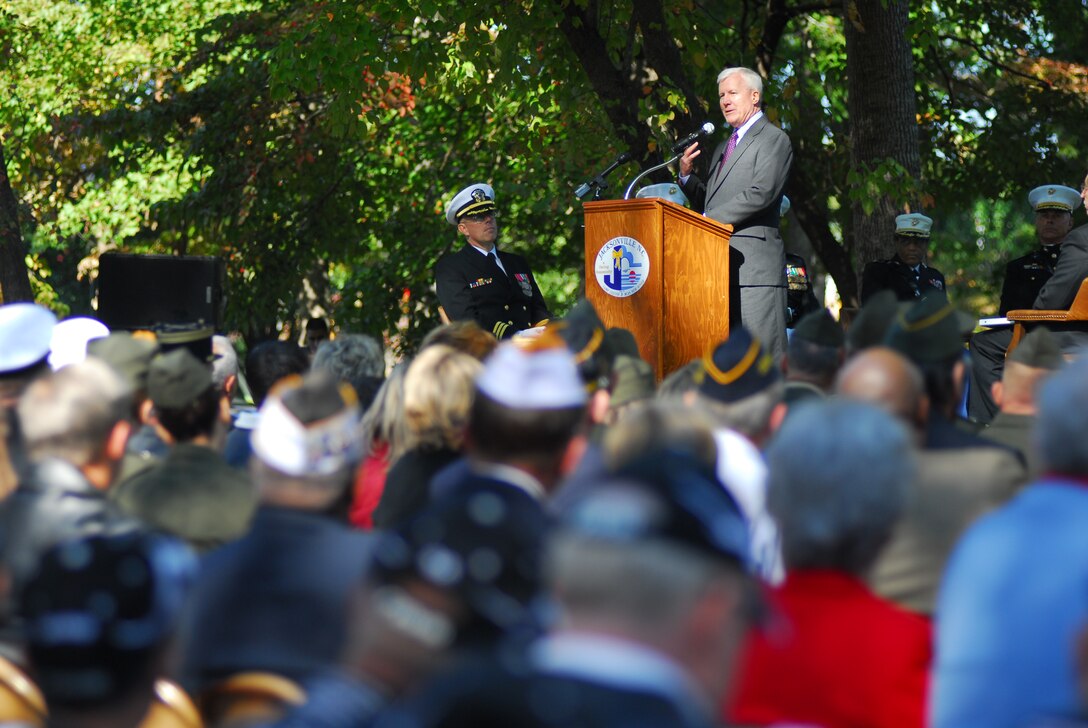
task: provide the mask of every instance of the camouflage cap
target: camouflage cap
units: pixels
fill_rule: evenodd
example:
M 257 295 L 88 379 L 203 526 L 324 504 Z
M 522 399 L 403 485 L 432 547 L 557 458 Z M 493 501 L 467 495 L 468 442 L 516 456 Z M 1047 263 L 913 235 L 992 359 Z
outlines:
M 186 406 L 207 390 L 213 386 L 211 370 L 207 364 L 200 361 L 186 348 L 179 348 L 155 357 L 151 363 L 148 375 L 148 395 L 156 407 L 178 409 Z
M 1008 361 L 1022 364 L 1033 368 L 1055 370 L 1060 369 L 1066 364 L 1056 337 L 1048 330 L 1044 328 L 1036 328 L 1027 334 L 1013 351 L 1008 355 Z

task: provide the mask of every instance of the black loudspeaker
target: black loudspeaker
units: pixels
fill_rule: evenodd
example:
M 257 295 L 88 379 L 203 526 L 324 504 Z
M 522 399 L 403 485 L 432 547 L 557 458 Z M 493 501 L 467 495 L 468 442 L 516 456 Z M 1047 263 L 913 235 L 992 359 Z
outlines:
M 150 329 L 159 324 L 181 324 L 202 321 L 218 330 L 222 319 L 224 268 L 221 258 L 206 256 L 182 256 L 105 253 L 99 260 L 97 317 L 112 330 Z

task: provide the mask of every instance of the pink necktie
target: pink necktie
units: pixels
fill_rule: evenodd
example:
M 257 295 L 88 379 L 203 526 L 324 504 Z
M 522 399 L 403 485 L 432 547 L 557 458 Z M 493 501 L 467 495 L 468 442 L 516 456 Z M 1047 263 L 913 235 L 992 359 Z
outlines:
M 734 130 L 728 141 L 727 146 L 720 162 L 719 173 L 724 169 L 725 164 L 737 146 L 739 138 L 738 134 L 738 130 Z

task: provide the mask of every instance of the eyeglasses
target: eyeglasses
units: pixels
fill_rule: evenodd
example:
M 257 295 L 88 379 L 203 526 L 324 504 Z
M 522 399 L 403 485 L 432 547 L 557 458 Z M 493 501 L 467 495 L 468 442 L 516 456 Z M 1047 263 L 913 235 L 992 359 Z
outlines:
M 497 212 L 491 211 L 478 213 L 465 215 L 462 219 L 463 221 L 476 222 L 483 222 L 489 219 L 498 218 Z

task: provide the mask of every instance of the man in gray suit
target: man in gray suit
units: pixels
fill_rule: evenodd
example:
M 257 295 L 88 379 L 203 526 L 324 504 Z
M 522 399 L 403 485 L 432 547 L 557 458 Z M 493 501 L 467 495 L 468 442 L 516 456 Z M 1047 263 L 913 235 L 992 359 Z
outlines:
M 697 210 L 701 205 L 705 215 L 734 228 L 730 244 L 733 271 L 739 271 L 732 283 L 739 288 L 741 323 L 762 341 L 776 360 L 780 360 L 786 349 L 786 288 L 784 247 L 778 230 L 780 201 L 793 157 L 791 143 L 785 132 L 771 124 L 761 110 L 762 80 L 756 72 L 746 68 L 726 68 L 718 76 L 719 104 L 726 122 L 734 129 L 729 140 L 719 144 L 710 160 L 710 169 L 706 183 L 693 173 L 693 161 L 702 153 L 697 144 L 688 147 L 680 160 L 680 180 L 683 190 Z

